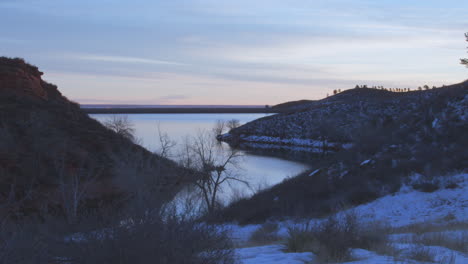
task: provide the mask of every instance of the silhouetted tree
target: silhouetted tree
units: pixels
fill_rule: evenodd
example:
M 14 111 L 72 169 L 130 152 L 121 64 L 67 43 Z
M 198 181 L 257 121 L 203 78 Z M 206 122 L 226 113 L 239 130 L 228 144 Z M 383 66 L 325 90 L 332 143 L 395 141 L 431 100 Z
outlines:
M 135 140 L 134 134 L 135 132 L 133 125 L 126 115 L 113 115 L 105 121 L 104 120 L 104 125 L 108 128 L 121 135 L 133 141 Z
M 336 95 L 337 94 L 337 90 L 333 90 L 333 94 Z
M 215 125 L 213 129 L 213 133 L 214 132 L 216 136 L 219 135 L 223 134 L 225 129 L 226 129 L 227 125 L 225 121 L 223 120 L 217 120 L 215 123 Z
M 240 121 L 236 119 L 232 119 L 228 121 L 227 121 L 226 125 L 229 130 L 235 129 L 236 128 L 240 126 Z
M 234 182 L 238 182 L 248 187 L 248 182 L 242 179 L 242 175 L 238 173 L 239 164 L 239 160 L 243 155 L 241 151 L 231 148 L 227 152 L 219 147 L 214 139 L 214 135 L 206 131 L 200 133 L 196 136 L 192 137 L 185 147 L 185 153 L 182 154 L 181 164 L 186 167 L 196 170 L 201 174 L 194 183 L 200 192 L 203 201 L 208 212 L 213 212 L 220 207 L 221 203 L 218 199 L 218 195 L 222 190 L 225 185 L 230 185 Z
M 428 85 L 424 85 L 423 87 L 425 90 L 429 90 L 429 86 Z
M 468 60 L 467 58 L 463 58 L 462 60 L 461 58 L 461 64 L 466 65 L 464 66 L 468 67 Z M 466 40 L 468 43 L 468 33 L 465 33 Z

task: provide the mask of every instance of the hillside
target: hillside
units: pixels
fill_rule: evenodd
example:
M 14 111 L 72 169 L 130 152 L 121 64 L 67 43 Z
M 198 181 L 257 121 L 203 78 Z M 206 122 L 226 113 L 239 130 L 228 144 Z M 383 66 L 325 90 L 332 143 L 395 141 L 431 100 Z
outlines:
M 306 107 L 313 102 L 315 102 L 316 101 L 308 100 L 297 100 L 299 101 L 294 101 L 283 103 L 276 105 L 275 105 L 270 108 L 274 110 L 285 111 L 292 111 L 300 109 L 304 107 Z
M 186 171 L 181 169 L 173 162 L 155 155 L 124 137 L 108 129 L 82 111 L 76 103 L 70 101 L 60 93 L 55 85 L 46 82 L 41 78 L 42 74 L 37 68 L 20 59 L 0 57 L 0 147 L 0 198 L 2 202 L 1 215 L 20 216 L 27 214 L 41 214 L 41 211 L 58 214 L 76 212 L 83 206 L 91 210 L 112 204 L 116 205 L 128 199 L 132 194 L 137 192 L 130 183 L 135 183 L 140 180 L 152 186 L 162 202 L 172 196 L 176 190 L 176 185 L 180 184 Z
M 384 196 L 370 203 L 340 210 L 331 216 L 343 223 L 350 214 L 357 217 L 357 229 L 361 228 L 366 231 L 359 234 L 366 236 L 366 232 L 375 236 L 380 236 L 380 241 L 374 238 L 371 244 L 357 246 L 355 241 L 350 243 L 349 254 L 349 259 L 333 261 L 332 263 L 450 263 L 467 263 L 468 259 L 468 197 L 466 193 L 468 189 L 468 174 L 461 174 L 448 177 L 452 182 L 457 183 L 458 187 L 450 189 L 443 189 L 432 192 L 423 192 L 415 190 L 408 186 L 404 186 L 394 194 Z M 237 253 L 243 263 L 296 263 L 321 262 L 317 259 L 326 251 L 317 246 L 302 250 L 293 251 L 287 246 L 295 245 L 289 241 L 305 241 L 308 232 L 303 233 L 302 240 L 294 240 L 294 230 L 305 230 L 309 227 L 316 228 L 332 218 L 301 218 L 294 221 L 273 221 L 262 224 L 241 226 L 235 224 L 223 225 L 230 233 L 238 245 Z M 337 234 L 328 230 L 327 237 L 331 237 L 333 245 L 338 245 Z M 351 240 L 356 231 L 349 228 L 345 233 L 345 239 Z M 366 239 L 373 239 L 368 234 Z M 427 256 L 423 260 L 420 255 Z M 379 224 L 385 228 L 379 229 Z M 316 245 L 321 242 L 315 241 Z
M 459 171 L 465 171 L 468 167 L 468 138 L 465 136 L 468 130 L 468 81 L 446 87 L 431 90 L 403 93 L 396 93 L 378 90 L 364 89 L 353 89 L 319 101 L 308 103 L 308 107 L 298 111 L 270 116 L 253 121 L 233 130 L 219 138 L 243 148 L 285 146 L 302 151 L 307 150 L 319 152 L 320 156 L 310 160 L 311 170 L 286 180 L 280 184 L 259 192 L 250 198 L 237 201 L 223 210 L 221 219 L 233 220 L 243 223 L 261 222 L 271 218 L 298 216 L 322 217 L 342 206 L 357 205 L 371 201 L 383 195 L 397 191 L 413 174 L 422 175 L 422 180 L 413 187 L 419 190 L 433 191 L 441 180 L 433 177 L 437 175 L 445 175 Z M 322 146 L 332 151 L 321 151 Z
M 383 129 L 393 129 L 394 124 L 418 127 L 434 121 L 437 114 L 442 114 L 445 107 L 463 100 L 468 93 L 468 82 L 431 90 L 400 93 L 364 88 L 352 89 L 318 101 L 301 101 L 283 104 L 277 107 L 286 107 L 290 112 L 266 117 L 253 121 L 231 131 L 220 139 L 230 142 L 250 142 L 274 144 L 280 144 L 316 147 L 321 147 L 325 141 L 329 147 L 340 147 L 344 144 L 354 142 L 357 136 L 370 130 Z M 466 110 L 459 109 L 456 115 L 466 122 Z

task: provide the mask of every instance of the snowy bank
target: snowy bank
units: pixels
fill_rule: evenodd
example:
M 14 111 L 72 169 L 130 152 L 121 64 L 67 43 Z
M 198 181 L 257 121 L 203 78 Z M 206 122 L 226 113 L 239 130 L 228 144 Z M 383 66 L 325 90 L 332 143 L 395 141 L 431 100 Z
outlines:
M 229 142 L 234 140 L 238 141 L 242 143 L 249 143 L 251 147 L 266 148 L 278 148 L 278 146 L 294 150 L 296 148 L 301 151 L 311 151 L 315 152 L 319 150 L 347 149 L 351 147 L 350 143 L 343 144 L 334 142 L 330 142 L 326 140 L 317 140 L 297 138 L 285 138 L 265 136 L 253 135 L 233 135 L 228 133 L 221 135 L 217 136 L 217 140 Z

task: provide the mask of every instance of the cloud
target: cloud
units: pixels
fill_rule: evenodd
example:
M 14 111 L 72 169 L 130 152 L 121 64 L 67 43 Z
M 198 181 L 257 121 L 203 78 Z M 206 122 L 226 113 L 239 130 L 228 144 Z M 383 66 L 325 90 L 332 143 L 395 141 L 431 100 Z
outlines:
M 179 104 L 190 100 L 191 97 L 190 96 L 182 95 L 166 95 L 168 96 L 163 96 L 159 97 L 152 101 L 158 104 Z
M 144 64 L 163 65 L 188 65 L 183 63 L 170 61 L 161 60 L 153 59 L 149 59 L 136 57 L 116 56 L 97 55 L 93 54 L 70 54 L 66 56 L 72 59 L 82 60 L 95 61 L 105 62 L 126 63 Z

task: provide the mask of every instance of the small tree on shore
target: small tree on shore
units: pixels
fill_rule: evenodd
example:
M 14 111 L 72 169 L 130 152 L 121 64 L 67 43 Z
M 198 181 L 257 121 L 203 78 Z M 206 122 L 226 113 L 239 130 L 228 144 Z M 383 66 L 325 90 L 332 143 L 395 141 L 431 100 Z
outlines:
M 135 132 L 133 125 L 127 116 L 116 115 L 112 115 L 108 120 L 104 121 L 104 125 L 118 134 L 133 141 L 135 140 L 134 134 Z
M 241 152 L 232 148 L 228 151 L 220 149 L 220 147 L 214 139 L 214 134 L 206 132 L 200 132 L 197 136 L 193 137 L 187 144 L 184 151 L 188 153 L 183 153 L 184 159 L 180 162 L 185 166 L 195 170 L 199 173 L 195 182 L 195 185 L 200 192 L 204 204 L 208 212 L 211 213 L 218 209 L 220 204 L 218 199 L 218 195 L 224 186 L 233 182 L 239 182 L 248 186 L 248 182 L 242 179 L 235 169 L 238 165 L 238 161 L 242 156 Z
M 223 134 L 225 129 L 226 129 L 226 125 L 227 126 L 225 121 L 223 120 L 217 120 L 214 126 L 213 131 L 216 134 L 214 135 L 219 135 Z
M 229 130 L 235 129 L 236 128 L 240 126 L 240 121 L 236 119 L 232 119 L 228 121 L 227 121 L 226 125 Z

